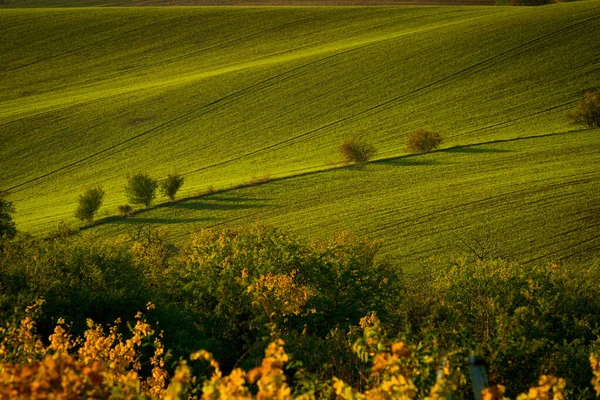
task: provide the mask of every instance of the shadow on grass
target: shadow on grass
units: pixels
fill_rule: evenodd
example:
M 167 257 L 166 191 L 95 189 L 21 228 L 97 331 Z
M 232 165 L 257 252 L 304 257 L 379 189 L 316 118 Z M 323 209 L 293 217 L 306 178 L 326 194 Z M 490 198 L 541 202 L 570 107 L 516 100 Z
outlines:
M 501 153 L 514 152 L 514 150 L 500 149 L 489 148 L 479 147 L 454 147 L 456 148 L 451 148 L 439 150 L 439 152 L 458 153 L 476 154 L 483 153 Z
M 110 222 L 125 225 L 152 224 L 158 224 L 165 225 L 187 223 L 192 223 L 212 221 L 216 220 L 216 218 L 207 217 L 201 218 L 160 218 L 131 217 L 127 218 L 119 218 Z
M 240 198 L 232 196 L 218 196 L 209 196 L 204 199 L 200 199 L 174 203 L 166 205 L 167 208 L 194 210 L 220 211 L 233 210 L 242 210 L 268 207 L 268 205 L 263 202 L 267 199 L 251 198 Z
M 261 198 L 257 198 L 245 197 L 247 198 L 231 196 L 216 194 L 214 195 L 209 195 L 205 197 L 205 200 L 210 201 L 214 201 L 231 202 L 235 203 L 254 202 L 262 202 L 267 201 L 270 199 Z
M 435 160 L 420 160 L 413 158 L 403 157 L 398 158 L 388 159 L 376 161 L 376 163 L 397 166 L 424 166 L 443 165 L 452 164 L 447 162 L 442 162 Z

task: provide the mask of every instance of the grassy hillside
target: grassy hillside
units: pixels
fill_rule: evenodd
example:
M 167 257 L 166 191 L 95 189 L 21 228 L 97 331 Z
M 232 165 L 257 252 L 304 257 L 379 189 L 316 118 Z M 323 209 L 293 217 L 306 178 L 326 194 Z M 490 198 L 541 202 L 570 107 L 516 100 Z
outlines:
M 469 251 L 467 245 L 491 255 L 513 258 L 526 262 L 542 259 L 590 259 L 599 247 L 600 205 L 597 194 L 600 190 L 600 136 L 598 132 L 581 131 L 538 137 L 532 137 L 466 147 L 457 147 L 422 156 L 410 156 L 381 160 L 361 169 L 347 168 L 282 180 L 230 192 L 213 194 L 192 200 L 168 204 L 139 214 L 132 218 L 119 218 L 94 230 L 107 234 L 130 232 L 142 224 L 157 227 L 167 225 L 173 240 L 189 241 L 189 234 L 203 227 L 237 226 L 261 221 L 306 235 L 324 239 L 331 233 L 350 229 L 365 236 L 384 240 L 384 252 L 411 264 L 433 257 L 443 257 Z
M 226 194 L 232 201 L 189 202 L 139 215 L 139 221 L 163 222 L 181 234 L 191 227 L 262 219 L 310 234 L 350 229 L 372 237 L 385 237 L 392 253 L 416 257 L 448 244 L 447 233 L 485 227 L 501 236 L 513 253 L 532 247 L 537 254 L 568 254 L 597 244 L 596 214 L 598 132 L 575 132 L 564 116 L 585 89 L 598 85 L 600 73 L 600 1 L 589 1 L 534 8 L 439 7 L 371 8 L 127 8 L 0 10 L 2 32 L 0 74 L 0 183 L 17 207 L 18 229 L 40 234 L 62 221 L 73 222 L 77 196 L 83 186 L 102 185 L 107 193 L 102 213 L 109 214 L 126 201 L 123 189 L 126 174 L 145 171 L 159 178 L 175 170 L 186 175 L 182 196 L 191 196 L 209 187 L 226 188 L 261 176 L 282 177 L 338 165 L 337 147 L 345 137 L 360 136 L 377 146 L 381 160 L 361 171 L 342 169 Z M 405 159 L 404 139 L 414 129 L 425 125 L 444 133 L 447 147 L 506 141 Z

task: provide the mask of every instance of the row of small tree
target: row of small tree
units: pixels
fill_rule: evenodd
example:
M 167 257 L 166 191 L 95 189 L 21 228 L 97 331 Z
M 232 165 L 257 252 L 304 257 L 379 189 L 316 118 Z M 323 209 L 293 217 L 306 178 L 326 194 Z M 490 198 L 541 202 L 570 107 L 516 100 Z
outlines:
M 572 124 L 582 126 L 591 129 L 600 127 L 600 89 L 594 89 L 585 91 L 581 100 L 577 103 L 576 108 L 567 115 Z M 343 159 L 346 164 L 361 164 L 369 161 L 376 153 L 376 149 L 370 144 L 356 138 L 345 140 L 339 148 L 339 151 Z M 413 153 L 427 153 L 436 149 L 442 144 L 443 140 L 442 136 L 438 133 L 427 129 L 421 128 L 412 132 L 408 137 L 406 143 L 407 150 Z
M 183 183 L 184 178 L 178 174 L 170 174 L 162 182 L 152 178 L 146 174 L 140 174 L 129 177 L 125 190 L 129 201 L 133 204 L 142 204 L 147 208 L 156 197 L 156 191 L 159 187 L 161 192 L 173 201 L 177 192 Z M 582 101 L 577 104 L 576 109 L 568 114 L 569 119 L 575 124 L 593 128 L 600 127 L 600 89 L 585 91 Z M 361 164 L 367 162 L 376 154 L 376 150 L 372 145 L 361 140 L 355 138 L 344 141 L 339 147 L 339 151 L 346 164 Z M 442 135 L 429 129 L 420 128 L 412 132 L 406 140 L 406 148 L 413 153 L 427 153 L 440 147 L 443 141 Z M 74 215 L 80 220 L 90 222 L 101 205 L 104 197 L 104 192 L 102 188 L 89 188 L 79 198 L 79 206 Z M 120 214 L 127 215 L 133 210 L 128 204 L 119 207 Z
M 184 178 L 177 173 L 171 174 L 161 181 L 153 178 L 146 174 L 141 173 L 128 177 L 125 192 L 129 202 L 133 204 L 142 204 L 147 208 L 156 197 L 157 188 L 172 201 L 174 201 L 176 194 L 184 182 Z M 74 214 L 80 221 L 92 222 L 104 199 L 105 193 L 101 187 L 85 188 L 83 195 L 79 196 L 77 209 Z M 122 214 L 128 214 L 133 209 L 128 205 L 118 207 Z

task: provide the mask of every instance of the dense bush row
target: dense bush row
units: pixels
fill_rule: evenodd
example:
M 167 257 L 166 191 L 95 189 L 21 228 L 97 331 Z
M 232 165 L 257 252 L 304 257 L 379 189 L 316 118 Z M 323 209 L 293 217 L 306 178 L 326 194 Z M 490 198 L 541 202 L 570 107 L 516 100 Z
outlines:
M 23 399 L 44 399 L 49 398 L 72 399 L 83 398 L 138 399 L 278 399 L 282 400 L 323 398 L 330 399 L 413 399 L 442 400 L 451 397 L 471 397 L 465 390 L 467 378 L 455 354 L 449 354 L 440 359 L 439 345 L 433 342 L 410 344 L 402 340 L 389 340 L 375 315 L 371 315 L 360 320 L 362 333 L 353 344 L 352 351 L 369 369 L 366 379 L 356 387 L 336 377 L 325 380 L 308 372 L 286 352 L 284 340 L 274 339 L 266 348 L 264 357 L 257 366 L 247 371 L 241 368 L 235 368 L 225 375 L 211 353 L 201 350 L 191 353 L 188 360 L 179 360 L 173 374 L 168 372 L 165 364 L 170 355 L 165 352 L 161 337 L 139 312 L 135 317 L 135 325 L 130 327 L 130 333 L 126 339 L 115 324 L 106 329 L 90 320 L 87 329 L 81 337 L 69 334 L 69 326 L 59 321 L 46 346 L 34 332 L 36 324 L 31 317 L 40 311 L 41 301 L 27 308 L 26 315 L 21 321 L 10 322 L 0 328 L 0 398 Z M 536 385 L 518 396 L 516 400 L 547 399 L 563 399 L 566 392 L 566 380 L 543 374 Z M 495 385 L 478 389 L 482 398 L 488 400 L 505 400 L 505 385 Z M 596 355 L 589 357 L 593 376 L 592 383 L 596 392 L 600 394 L 600 364 Z M 198 362 L 210 365 L 210 378 L 198 374 Z M 150 311 L 154 307 L 150 302 L 147 307 Z M 151 347 L 151 351 L 144 351 L 144 347 Z M 296 371 L 292 376 L 289 366 Z
M 490 383 L 508 386 L 507 395 L 514 396 L 536 383 L 541 374 L 565 377 L 567 394 L 589 396 L 592 376 L 587 357 L 596 350 L 600 324 L 600 265 L 523 265 L 500 260 L 461 259 L 436 261 L 403 272 L 402 267 L 376 260 L 379 245 L 344 234 L 325 242 L 311 243 L 270 228 L 258 226 L 247 230 L 201 231 L 185 246 L 177 248 L 160 232 L 139 229 L 128 237 L 105 240 L 92 237 L 57 236 L 51 240 L 24 240 L 4 242 L 0 255 L 0 312 L 4 321 L 14 317 L 14 306 L 24 308 L 42 297 L 45 301 L 44 311 L 36 320 L 39 334 L 47 339 L 60 317 L 70 324 L 70 333 L 80 335 L 88 328 L 88 317 L 105 326 L 123 316 L 132 316 L 150 301 L 157 306 L 148 316 L 164 331 L 164 344 L 173 356 L 166 366 L 173 369 L 175 361 L 201 348 L 214 354 L 224 372 L 239 367 L 249 370 L 260 364 L 265 347 L 276 338 L 284 340 L 294 360 L 301 360 L 303 373 L 320 381 L 330 381 L 334 376 L 360 391 L 369 386 L 369 371 L 351 347 L 361 337 L 360 318 L 377 316 L 388 335 L 418 346 L 435 347 L 435 366 L 445 357 L 464 367 L 467 355 L 475 352 L 487 360 Z M 290 377 L 301 365 L 292 363 L 286 374 Z M 470 390 L 465 382 L 460 390 Z

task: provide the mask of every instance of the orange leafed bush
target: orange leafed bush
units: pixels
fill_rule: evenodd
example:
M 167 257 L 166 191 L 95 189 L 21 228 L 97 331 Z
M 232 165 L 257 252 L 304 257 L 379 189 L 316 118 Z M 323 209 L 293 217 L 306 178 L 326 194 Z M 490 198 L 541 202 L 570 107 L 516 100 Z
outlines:
M 165 354 L 160 339 L 139 312 L 130 336 L 126 340 L 113 324 L 106 333 L 100 326 L 90 321 L 83 337 L 74 338 L 65 329 L 62 321 L 57 325 L 46 347 L 34 333 L 35 325 L 29 314 L 18 324 L 8 324 L 1 329 L 0 356 L 0 399 L 76 399 L 80 398 L 167 399 L 282 399 L 311 399 L 321 397 L 345 399 L 415 399 L 440 400 L 464 386 L 465 376 L 461 368 L 454 366 L 445 356 L 441 364 L 434 359 L 433 354 L 425 354 L 421 345 L 408 345 L 404 341 L 388 340 L 377 318 L 372 314 L 361 321 L 364 332 L 352 348 L 362 360 L 371 363 L 370 375 L 364 387 L 356 388 L 334 377 L 331 382 L 321 382 L 318 391 L 300 380 L 290 383 L 284 367 L 291 360 L 280 338 L 268 344 L 261 364 L 247 372 L 240 368 L 235 368 L 225 376 L 211 353 L 201 350 L 191 354 L 190 361 L 203 360 L 209 363 L 213 370 L 211 377 L 199 385 L 186 361 L 181 361 L 171 377 L 164 367 Z M 550 375 L 542 375 L 537 385 L 520 395 L 516 399 L 560 400 L 565 396 L 566 380 Z M 148 361 L 153 371 L 144 377 L 141 370 L 141 345 L 152 338 L 155 351 Z M 486 400 L 504 400 L 504 386 L 498 385 L 484 390 L 481 397 Z M 591 355 L 590 360 L 594 375 L 593 383 L 596 393 L 600 393 L 600 364 L 596 355 Z M 427 377 L 432 370 L 436 371 L 435 378 Z M 423 386 L 428 378 L 431 384 Z

